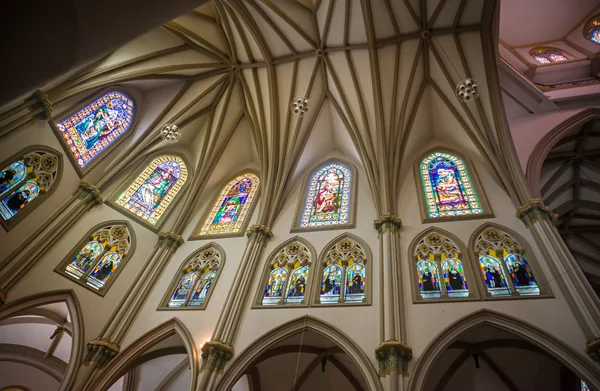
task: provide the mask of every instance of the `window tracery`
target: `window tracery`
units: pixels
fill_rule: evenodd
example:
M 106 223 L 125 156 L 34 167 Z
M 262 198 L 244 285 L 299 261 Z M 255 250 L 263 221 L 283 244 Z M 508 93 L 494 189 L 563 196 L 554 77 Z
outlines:
M 92 231 L 74 251 L 71 256 L 67 257 L 55 270 L 84 286 L 103 295 L 114 281 L 127 259 L 131 256 L 132 248 L 132 235 L 129 227 L 124 223 L 116 222 L 107 224 Z
M 184 263 L 184 265 L 176 276 L 163 302 L 162 308 L 190 308 L 201 309 L 205 308 L 207 304 L 219 274 L 224 262 L 224 256 L 221 249 L 217 245 L 209 244 L 191 255 Z
M 569 61 L 568 55 L 562 50 L 557 48 L 551 47 L 537 47 L 530 50 L 529 53 L 537 62 L 544 65 L 554 63 Z
M 112 90 L 96 97 L 57 120 L 51 122 L 52 126 L 75 165 L 80 175 L 88 171 L 93 160 L 101 159 L 116 143 L 120 141 L 125 133 L 129 131 L 134 121 L 134 101 L 121 90 Z
M 589 19 L 585 25 L 583 31 L 584 37 L 589 40 L 595 43 L 600 45 L 600 14 Z

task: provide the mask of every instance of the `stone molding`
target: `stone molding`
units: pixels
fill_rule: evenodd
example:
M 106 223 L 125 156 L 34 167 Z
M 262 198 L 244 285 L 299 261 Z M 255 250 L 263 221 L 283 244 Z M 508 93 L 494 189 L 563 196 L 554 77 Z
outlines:
M 226 363 L 233 357 L 234 351 L 232 346 L 217 340 L 206 342 L 201 350 L 202 350 L 202 363 L 200 371 L 202 372 L 206 370 L 218 373 L 222 373 Z
M 93 367 L 104 368 L 120 351 L 120 346 L 117 344 L 105 338 L 91 340 L 87 345 L 88 352 L 82 365 Z
M 404 375 L 408 374 L 407 371 L 408 363 L 412 357 L 412 348 L 396 340 L 388 340 L 378 346 L 375 351 L 376 358 L 379 363 L 379 376 L 384 377 L 393 372 Z
M 41 90 L 37 90 L 30 98 L 30 102 L 29 106 L 32 111 L 40 110 L 40 112 L 36 114 L 36 118 L 43 120 L 47 120 L 51 118 L 52 114 L 52 104 L 48 97 L 46 93 Z
M 543 204 L 542 200 L 538 198 L 529 200 L 525 205 L 517 208 L 516 216 L 529 228 L 536 222 L 540 221 L 547 220 L 554 224 L 557 220 L 557 215 L 551 212 L 547 206 Z
M 600 360 L 600 338 L 595 338 L 597 339 L 588 342 L 586 348 L 586 353 L 595 361 L 599 362 Z
M 177 249 L 180 245 L 184 243 L 184 239 L 180 235 L 175 232 L 160 232 L 158 237 L 158 241 L 157 246 L 160 247 L 171 247 Z
M 374 221 L 374 228 L 380 233 L 388 231 L 393 232 L 397 232 L 401 229 L 402 225 L 402 220 L 396 217 L 391 214 L 384 214 L 379 218 Z
M 250 240 L 251 239 L 255 237 L 264 237 L 265 239 L 269 239 L 273 237 L 273 234 L 270 228 L 269 228 L 264 225 L 259 224 L 255 224 L 251 226 L 250 226 L 247 231 L 247 236 Z
M 7 296 L 3 289 L 1 287 L 0 289 L 0 306 L 1 306 L 6 303 L 7 297 Z
M 87 204 L 93 206 L 101 204 L 103 201 L 99 190 L 94 186 L 86 182 L 82 181 L 79 184 L 78 188 L 75 193 L 77 197 Z

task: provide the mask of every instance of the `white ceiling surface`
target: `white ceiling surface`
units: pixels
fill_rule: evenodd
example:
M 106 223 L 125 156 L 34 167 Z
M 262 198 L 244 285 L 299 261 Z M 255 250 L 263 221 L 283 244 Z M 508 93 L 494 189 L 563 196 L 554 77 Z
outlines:
M 19 385 L 23 386 L 32 391 L 50 391 L 57 390 L 60 384 L 57 380 L 39 369 L 24 364 L 12 362 L 2 361 L 0 364 L 0 390 L 6 386 Z

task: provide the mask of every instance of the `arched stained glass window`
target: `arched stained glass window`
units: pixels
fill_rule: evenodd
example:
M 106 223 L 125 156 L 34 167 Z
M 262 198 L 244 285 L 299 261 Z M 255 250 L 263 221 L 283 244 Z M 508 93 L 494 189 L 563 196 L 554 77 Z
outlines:
M 588 21 L 584 26 L 583 33 L 585 38 L 595 43 L 600 45 L 600 14 L 589 19 Z
M 84 286 L 102 295 L 106 292 L 127 260 L 131 255 L 133 248 L 133 240 L 131 228 L 125 223 L 116 222 L 107 224 L 93 230 L 80 244 L 55 270 Z
M 220 236 L 232 236 L 243 235 L 246 226 L 258 191 L 260 182 L 258 177 L 254 174 L 250 173 L 245 173 L 238 176 L 228 183 L 222 190 L 200 229 L 196 238 L 202 238 Z
M 45 147 L 31 147 L 15 156 L 4 163 L 0 175 L 0 222 L 5 228 L 9 229 L 28 213 L 32 210 L 30 206 L 34 203 L 39 204 L 42 198 L 46 197 L 55 189 L 57 181 L 60 177 L 62 169 L 61 159 L 58 153 Z
M 557 48 L 551 47 L 537 47 L 530 50 L 529 53 L 538 63 L 543 64 L 548 64 L 569 61 L 568 55 L 562 50 Z
M 419 173 L 422 183 L 423 192 L 419 195 L 423 205 L 421 211 L 424 222 L 434 221 L 442 219 L 449 220 L 482 217 L 491 217 L 492 215 L 484 195 L 479 186 L 474 171 L 467 167 L 467 163 L 457 156 L 447 152 L 436 151 L 427 155 L 421 162 L 419 166 Z
M 168 155 L 155 158 L 145 169 L 118 198 L 115 203 L 119 206 L 130 212 L 144 222 L 156 227 L 156 225 L 187 180 L 188 171 L 181 157 Z
M 470 292 L 465 269 L 463 264 L 462 255 L 457 244 L 445 234 L 436 230 L 428 233 L 415 242 L 413 255 L 414 257 L 418 295 L 420 300 L 442 299 L 446 298 L 457 299 L 467 298 L 474 296 Z
M 327 229 L 341 227 L 349 227 L 353 226 L 354 184 L 355 180 L 353 170 L 350 165 L 333 160 L 325 163 L 310 175 L 306 184 L 306 193 L 301 195 L 301 200 L 294 225 L 293 231 L 304 230 Z
M 69 154 L 80 174 L 87 172 L 92 161 L 99 158 L 118 142 L 130 128 L 134 120 L 134 102 L 124 92 L 117 90 L 112 90 L 95 98 L 89 103 L 51 122 L 56 132 Z
M 311 261 L 311 253 L 308 247 L 302 242 L 296 240 L 292 240 L 281 246 L 271 255 L 270 260 L 267 265 L 265 282 L 262 286 L 260 301 L 260 305 L 265 306 L 284 305 L 282 304 L 295 305 L 306 304 L 306 289 L 309 279 L 309 273 Z
M 526 259 L 525 252 L 522 246 L 512 235 L 495 228 L 487 228 L 477 237 L 475 250 L 479 257 L 481 273 L 488 291 L 492 296 L 502 296 L 511 295 L 514 291 L 518 295 L 525 296 L 540 295 L 540 289 L 530 265 Z
M 222 250 L 216 244 L 209 244 L 189 256 L 183 264 L 183 266 L 175 277 L 168 292 L 163 300 L 161 308 L 191 308 L 202 309 L 206 307 L 209 298 L 218 275 L 224 263 L 224 256 Z
M 367 285 L 368 285 L 367 254 L 363 245 L 359 243 L 351 237 L 345 236 L 332 245 L 327 248 L 327 253 L 323 259 L 320 286 L 319 304 L 358 303 L 366 303 Z
M 580 380 L 579 391 L 591 391 L 590 387 L 589 386 L 584 380 Z

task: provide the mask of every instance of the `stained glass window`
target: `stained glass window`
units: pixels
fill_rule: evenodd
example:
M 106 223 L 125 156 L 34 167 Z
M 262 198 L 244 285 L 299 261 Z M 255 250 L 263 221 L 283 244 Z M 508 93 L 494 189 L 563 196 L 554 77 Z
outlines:
M 161 156 L 154 159 L 126 190 L 117 198 L 116 204 L 124 208 L 151 225 L 155 225 L 159 220 L 184 184 L 187 179 L 187 169 L 182 159 L 176 156 Z
M 300 228 L 321 227 L 350 224 L 353 172 L 349 167 L 341 163 L 333 162 L 325 165 L 318 169 L 310 178 L 308 185 L 308 190 L 303 203 L 298 223 Z
M 113 279 L 116 271 L 122 267 L 127 255 L 130 251 L 132 240 L 129 229 L 125 224 L 115 224 L 107 225 L 94 231 L 86 238 L 87 242 L 71 257 L 64 261 L 57 267 L 57 271 L 64 274 L 83 285 L 95 291 L 102 292 L 106 291 L 108 282 Z
M 20 160 L 13 163 L 9 166 L 3 169 L 0 175 L 0 197 L 6 193 L 17 185 L 23 180 L 25 179 L 27 168 L 25 164 L 22 160 Z
M 361 303 L 365 302 L 365 298 L 367 285 L 367 267 L 366 269 L 367 258 L 365 250 L 362 245 L 349 237 L 345 237 L 337 242 L 329 248 L 323 264 L 323 271 L 321 275 L 321 286 L 320 290 L 319 303 L 324 304 L 349 303 Z
M 0 203 L 0 213 L 5 220 L 9 220 L 11 218 L 38 196 L 40 191 L 38 184 L 34 181 L 27 181 L 19 188 L 3 199 Z
M 259 178 L 255 175 L 250 173 L 246 173 L 235 178 L 224 187 L 215 203 L 199 233 L 199 236 L 225 235 L 242 233 L 243 227 L 257 193 L 259 186 Z
M 584 380 L 580 380 L 580 391 L 589 391 L 591 390 L 589 386 Z
M 589 40 L 597 44 L 600 44 L 600 14 L 593 17 L 585 24 L 583 32 L 585 37 Z
M 185 307 L 205 307 L 218 273 L 222 265 L 222 254 L 216 247 L 209 245 L 192 254 L 184 263 L 184 266 L 174 282 L 173 286 L 167 298 L 165 306 L 170 308 Z
M 479 254 L 481 271 L 488 290 L 492 296 L 499 295 L 510 295 L 514 287 L 517 294 L 524 296 L 540 294 L 540 289 L 530 265 L 526 258 L 525 252 L 522 246 L 512 235 L 495 228 L 488 228 L 481 233 L 476 242 L 476 252 Z
M 270 259 L 267 269 L 268 273 L 262 294 L 260 304 L 268 306 L 286 304 L 297 305 L 305 303 L 306 293 L 306 287 L 308 283 L 311 256 L 308 247 L 301 242 L 294 240 L 287 244 L 281 246 Z
M 478 215 L 484 212 L 475 190 L 464 162 L 452 154 L 444 152 L 434 152 L 425 158 L 420 165 L 420 171 L 425 199 L 425 205 L 428 217 L 433 218 Z
M 133 101 L 126 95 L 119 91 L 112 91 L 103 95 L 67 118 L 55 124 L 56 128 L 80 169 L 85 167 L 125 133 L 130 127 L 133 121 L 134 107 Z
M 561 50 L 557 48 L 549 47 L 537 47 L 530 50 L 529 54 L 540 64 L 548 64 L 560 62 L 568 61 L 569 59 L 565 53 Z
M 445 298 L 464 298 L 469 297 L 469 289 L 465 272 L 461 259 L 461 254 L 456 243 L 441 232 L 434 231 L 428 233 L 416 243 L 414 254 L 416 265 L 416 278 L 420 297 L 425 300 Z

